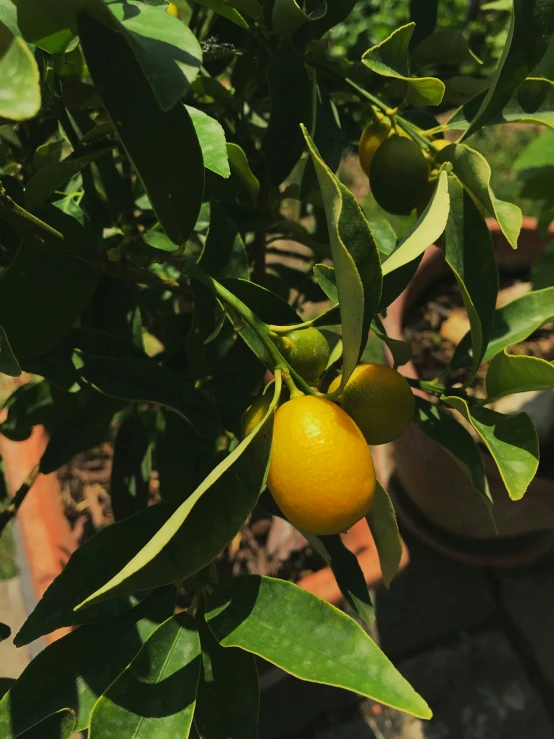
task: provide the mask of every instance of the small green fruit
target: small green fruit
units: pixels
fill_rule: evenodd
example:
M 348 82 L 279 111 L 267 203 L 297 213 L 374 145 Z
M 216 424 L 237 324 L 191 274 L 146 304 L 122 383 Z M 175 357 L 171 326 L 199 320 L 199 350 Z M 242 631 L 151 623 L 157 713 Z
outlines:
M 429 166 L 419 146 L 413 140 L 400 136 L 391 136 L 376 151 L 370 168 L 369 181 L 374 198 L 383 209 L 390 213 L 398 215 L 408 215 L 426 198 Z
M 328 343 L 322 333 L 314 328 L 295 330 L 275 338 L 278 347 L 293 369 L 304 379 L 308 382 L 315 383 L 326 369 L 330 352 Z

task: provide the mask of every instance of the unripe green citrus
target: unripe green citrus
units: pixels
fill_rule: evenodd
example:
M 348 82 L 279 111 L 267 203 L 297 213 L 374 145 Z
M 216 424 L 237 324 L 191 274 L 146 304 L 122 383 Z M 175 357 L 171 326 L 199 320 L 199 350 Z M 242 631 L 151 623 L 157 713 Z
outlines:
M 413 417 L 415 406 L 414 396 L 409 385 L 403 376 L 391 367 L 379 364 L 360 364 L 355 369 L 338 399 L 340 405 L 359 427 L 368 443 L 374 445 L 386 443 L 395 439 L 405 431 Z M 332 382 L 328 392 L 333 393 L 340 385 L 340 376 Z
M 378 111 L 374 111 L 375 118 L 367 125 L 362 133 L 359 144 L 359 158 L 361 167 L 367 176 L 369 176 L 370 166 L 376 151 L 389 135 L 391 128 L 391 120 Z
M 409 215 L 416 206 L 420 203 L 427 193 L 427 182 L 429 171 L 429 166 L 419 146 L 413 140 L 400 136 L 391 136 L 376 151 L 371 165 L 369 177 L 372 193 L 376 201 L 382 208 L 390 213 L 398 215 Z
M 310 328 L 294 330 L 286 334 L 278 336 L 275 340 L 281 352 L 295 371 L 308 382 L 316 382 L 326 369 L 330 352 L 328 343 L 322 333 L 314 328 Z

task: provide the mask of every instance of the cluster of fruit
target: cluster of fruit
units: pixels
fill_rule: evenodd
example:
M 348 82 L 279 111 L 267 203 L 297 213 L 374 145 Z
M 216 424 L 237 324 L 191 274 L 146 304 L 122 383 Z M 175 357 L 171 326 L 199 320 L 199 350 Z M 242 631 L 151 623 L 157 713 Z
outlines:
M 393 368 L 379 364 L 359 364 L 340 393 L 334 397 L 341 385 L 341 375 L 332 380 L 325 398 L 319 395 L 295 395 L 281 405 L 275 414 L 272 446 L 267 484 L 273 498 L 292 524 L 308 533 L 321 535 L 342 533 L 367 514 L 374 496 L 376 481 L 372 456 L 368 444 L 375 445 L 389 442 L 401 435 L 410 423 L 414 412 L 414 398 L 408 382 Z M 280 349 L 292 368 L 308 382 L 314 384 L 326 370 L 330 349 L 323 334 L 314 328 L 305 328 L 276 338 Z M 243 419 L 243 432 L 246 437 L 265 417 L 271 401 L 271 393 L 265 393 L 247 409 Z
M 394 124 L 394 119 L 372 108 L 372 120 L 365 128 L 359 141 L 359 158 L 362 169 L 369 178 L 372 193 L 377 203 L 387 212 L 398 215 L 408 215 L 416 208 L 421 211 L 426 205 L 430 198 L 438 172 L 433 160 L 434 155 L 452 142 L 445 139 L 437 139 L 432 142 L 432 148 L 423 152 L 420 146 L 408 136 L 404 130 Z

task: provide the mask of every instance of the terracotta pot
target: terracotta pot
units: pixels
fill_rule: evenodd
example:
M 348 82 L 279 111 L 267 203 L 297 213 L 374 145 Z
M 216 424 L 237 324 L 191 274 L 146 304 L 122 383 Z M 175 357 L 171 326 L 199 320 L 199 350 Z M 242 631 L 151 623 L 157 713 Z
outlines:
M 403 436 L 390 445 L 396 461 L 395 476 L 389 483 L 399 514 L 405 525 L 426 542 L 444 553 L 467 562 L 483 565 L 511 565 L 530 561 L 554 546 L 554 480 L 536 476 L 522 501 L 511 501 L 492 458 L 484 452 L 485 466 L 495 507 L 499 536 L 496 536 L 488 511 L 466 477 L 446 451 L 412 424 Z M 428 249 L 412 283 L 390 308 L 385 323 L 392 338 L 401 338 L 405 312 L 426 287 L 448 269 L 440 252 L 434 245 Z M 509 247 L 495 221 L 488 220 L 499 263 L 510 268 L 529 266 L 549 240 L 538 236 L 535 219 L 525 218 L 517 252 Z M 406 377 L 418 378 L 414 364 L 410 363 L 399 369 Z M 400 483 L 395 492 L 395 479 Z

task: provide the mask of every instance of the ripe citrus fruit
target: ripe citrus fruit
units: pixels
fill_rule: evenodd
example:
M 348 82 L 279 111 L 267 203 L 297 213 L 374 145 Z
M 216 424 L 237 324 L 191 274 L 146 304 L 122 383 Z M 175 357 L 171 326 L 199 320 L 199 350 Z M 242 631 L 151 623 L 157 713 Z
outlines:
M 292 399 L 282 405 L 275 415 L 272 446 L 267 484 L 276 502 L 293 525 L 306 532 L 318 535 L 335 534 L 345 531 L 364 516 L 370 508 L 375 489 L 375 473 L 371 454 L 362 434 L 352 419 L 332 401 L 312 396 L 300 396 Z
M 174 4 L 170 2 L 165 11 L 177 18 L 179 18 L 179 13 L 178 9 Z
M 419 146 L 412 140 L 398 135 L 394 135 L 386 140 L 376 151 L 371 164 L 369 177 L 372 193 L 376 201 L 382 208 L 390 213 L 398 215 L 409 215 L 425 196 L 427 189 L 427 181 L 429 170 L 428 164 Z
M 379 364 L 360 364 L 355 369 L 338 400 L 341 406 L 358 425 L 368 443 L 374 445 L 386 443 L 400 436 L 411 422 L 415 407 L 414 397 L 409 385 L 402 375 L 391 367 Z M 329 393 L 333 392 L 340 386 L 340 376 L 330 384 Z
M 275 340 L 281 352 L 296 372 L 308 382 L 316 382 L 326 369 L 330 352 L 328 343 L 322 333 L 316 329 L 311 328 L 295 330 L 283 335 L 278 336 Z
M 434 148 L 436 152 L 440 151 L 448 146 L 450 146 L 453 142 L 447 139 L 437 139 L 432 141 L 433 148 Z
M 365 128 L 362 133 L 359 144 L 359 157 L 361 166 L 366 175 L 369 176 L 371 163 L 377 150 L 388 136 L 391 130 L 391 123 L 390 118 L 386 117 L 378 111 L 374 111 L 374 120 L 369 123 Z
M 241 422 L 243 437 L 247 437 L 263 419 L 267 412 L 271 403 L 272 397 L 272 393 L 267 392 L 255 400 L 247 409 L 243 415 Z

